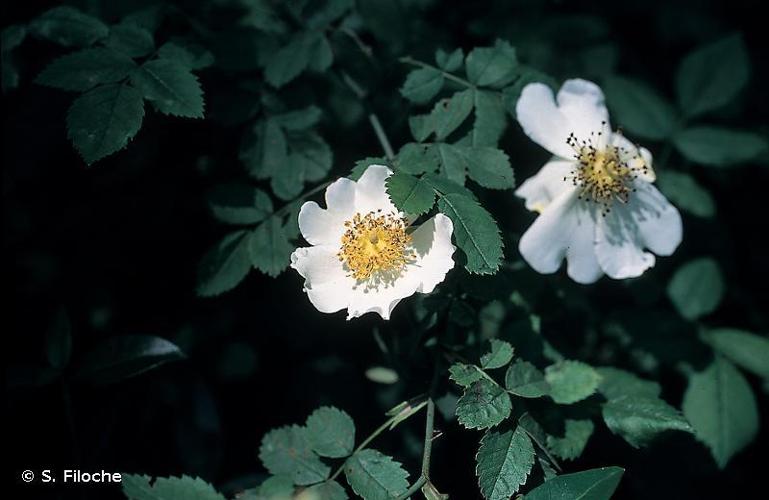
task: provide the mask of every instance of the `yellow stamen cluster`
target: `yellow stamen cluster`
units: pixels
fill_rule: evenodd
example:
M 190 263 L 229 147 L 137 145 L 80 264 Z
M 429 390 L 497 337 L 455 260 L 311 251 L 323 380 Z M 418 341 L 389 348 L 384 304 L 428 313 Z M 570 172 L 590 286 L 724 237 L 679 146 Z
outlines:
M 406 264 L 415 258 L 415 253 L 410 249 L 411 237 L 406 231 L 406 222 L 394 213 L 382 214 L 381 211 L 364 214 L 357 213 L 352 219 L 345 222 L 346 230 L 341 239 L 341 248 L 338 254 L 339 259 L 349 270 L 349 275 L 360 281 L 381 282 L 387 282 L 399 276 Z
M 627 204 L 631 193 L 635 190 L 633 183 L 640 173 L 646 174 L 650 171 L 645 161 L 636 153 L 631 157 L 631 152 L 624 148 L 607 144 L 609 137 L 601 137 L 607 130 L 597 132 L 597 138 L 594 132 L 589 140 L 578 140 L 572 133 L 566 141 L 575 151 L 576 165 L 571 175 L 565 178 L 580 188 L 579 198 L 594 202 L 602 206 L 602 213 L 605 217 L 610 211 L 614 199 Z

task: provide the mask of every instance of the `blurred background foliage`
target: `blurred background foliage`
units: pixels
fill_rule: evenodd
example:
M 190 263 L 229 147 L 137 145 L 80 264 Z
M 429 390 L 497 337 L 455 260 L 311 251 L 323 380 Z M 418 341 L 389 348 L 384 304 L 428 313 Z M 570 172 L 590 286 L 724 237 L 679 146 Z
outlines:
M 229 495 L 259 483 L 267 476 L 256 458 L 261 437 L 272 428 L 301 421 L 318 406 L 332 404 L 351 414 L 362 437 L 379 425 L 387 408 L 429 389 L 433 356 L 421 346 L 437 329 L 475 360 L 485 351 L 481 341 L 496 336 L 510 341 L 523 359 L 542 365 L 542 340 L 566 358 L 619 367 L 661 382 L 663 399 L 680 408 L 690 377 L 717 366 L 714 350 L 739 365 L 758 406 L 747 413 L 767 416 L 766 306 L 769 302 L 764 189 L 769 179 L 769 101 L 765 28 L 758 1 L 539 2 L 360 1 L 336 11 L 322 2 L 266 2 L 243 0 L 157 2 L 85 0 L 67 3 L 93 19 L 73 35 L 45 16 L 54 2 L 28 2 L 3 5 L 3 211 L 4 283 L 8 291 L 6 433 L 14 485 L 19 486 L 17 469 L 80 467 L 152 474 L 201 476 Z M 470 277 L 458 267 L 438 294 L 399 306 L 389 324 L 369 316 L 347 323 L 342 314 L 321 315 L 309 303 L 294 272 L 281 273 L 296 239 L 296 196 L 322 181 L 348 174 L 359 159 L 384 155 L 368 120 L 376 113 L 396 150 L 412 140 L 408 119 L 429 109 L 409 101 L 432 100 L 400 91 L 412 67 L 398 60 L 406 56 L 432 64 L 436 50 L 493 46 L 496 40 L 508 40 L 534 78 L 555 83 L 574 76 L 592 79 L 604 87 L 615 124 L 654 153 L 662 191 L 684 212 L 684 242 L 673 257 L 662 259 L 640 279 L 581 287 L 561 275 L 538 276 L 519 259 L 516 240 L 532 218 L 510 191 L 482 191 L 484 205 L 503 229 L 506 260 L 495 277 Z M 761 483 L 767 430 L 765 425 L 744 449 L 712 451 L 685 433 L 668 433 L 638 451 L 601 426 L 597 427 L 571 471 L 612 464 L 627 468 L 616 498 L 746 498 Z M 101 115 L 92 101 L 81 115 L 68 110 L 94 83 L 62 79 L 50 62 L 88 45 L 121 52 L 121 65 L 141 64 L 184 90 L 172 100 L 146 77 L 108 74 L 99 84 L 129 80 L 124 124 L 100 148 L 87 141 Z M 433 456 L 432 481 L 453 498 L 479 498 L 474 469 L 479 436 L 457 425 L 452 407 L 459 391 L 442 377 L 438 426 L 443 432 Z M 256 224 L 275 207 L 281 216 L 257 230 L 284 234 L 283 252 L 244 266 L 234 259 L 223 275 L 218 255 L 232 244 L 225 223 Z M 519 182 L 536 172 L 547 157 L 509 118 L 499 146 L 508 156 Z M 410 421 L 379 439 L 377 447 L 396 456 L 413 472 L 421 459 L 422 423 Z M 117 488 L 21 486 L 19 494 L 40 498 L 122 498 Z M 680 75 L 712 70 L 722 81 L 689 90 Z M 275 171 L 270 165 L 275 137 L 284 137 L 280 160 L 292 169 Z

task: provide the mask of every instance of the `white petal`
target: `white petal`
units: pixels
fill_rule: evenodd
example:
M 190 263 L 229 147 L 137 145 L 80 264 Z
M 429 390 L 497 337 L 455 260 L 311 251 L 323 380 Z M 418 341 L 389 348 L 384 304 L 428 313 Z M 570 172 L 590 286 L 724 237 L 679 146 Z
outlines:
M 599 219 L 597 224 L 595 252 L 600 266 L 607 275 L 615 279 L 623 279 L 637 277 L 655 264 L 655 258 L 653 254 L 643 251 L 644 243 L 635 221 L 626 211 L 626 206 L 615 203 L 608 215 Z
M 344 220 L 351 219 L 355 212 L 356 196 L 356 183 L 350 179 L 344 178 L 340 178 L 329 186 L 325 192 L 325 197 L 327 210 L 331 212 L 336 216 Z
M 643 182 L 636 182 L 636 192 L 632 193 L 629 202 L 622 209 L 633 217 L 638 227 L 640 238 L 646 248 L 661 256 L 671 255 L 682 241 L 682 220 L 678 211 L 653 185 Z
M 525 86 L 516 104 L 516 116 L 525 134 L 535 142 L 555 155 L 565 159 L 572 159 L 575 151 L 565 142 L 572 131 L 570 123 L 564 114 L 557 108 L 552 90 L 547 85 L 540 83 L 532 83 Z
M 596 260 L 593 246 L 595 231 L 594 211 L 584 202 L 578 199 L 578 190 L 571 188 L 564 192 L 554 200 L 534 222 L 524 234 L 519 243 L 519 251 L 527 262 L 537 271 L 544 274 L 557 272 L 565 256 L 569 259 L 568 272 L 572 279 L 581 283 L 592 283 L 602 275 Z
M 604 94 L 596 84 L 582 79 L 574 79 L 565 81 L 558 93 L 557 98 L 559 109 L 571 125 L 571 130 L 578 139 L 588 140 L 592 132 L 594 140 L 598 140 L 596 136 L 599 131 L 608 136 L 610 129 L 608 111 L 605 104 Z
M 298 215 L 298 224 L 301 232 L 306 241 L 313 245 L 340 245 L 341 237 L 344 231 L 344 219 L 331 211 L 320 208 L 318 204 L 311 201 L 303 204 Z
M 539 172 L 525 181 L 515 192 L 516 196 L 523 198 L 527 209 L 541 213 L 551 202 L 572 185 L 568 179 L 563 179 L 569 175 L 573 167 L 573 162 L 562 160 L 555 160 L 549 162 L 542 167 Z
M 415 274 L 420 282 L 417 291 L 421 293 L 430 293 L 440 283 L 444 280 L 446 275 L 454 266 L 452 256 L 456 248 L 451 241 L 453 230 L 452 220 L 440 213 L 424 223 L 412 233 L 412 242 L 417 255 L 415 262 L 407 266 L 406 272 Z
M 338 248 L 329 246 L 312 246 L 314 247 L 298 248 L 291 254 L 291 267 L 297 270 L 301 276 L 305 278 L 304 291 L 306 291 L 311 302 L 320 312 L 329 313 L 338 311 L 347 307 L 352 295 L 355 280 L 348 276 L 337 256 Z
M 386 179 L 393 173 L 388 167 L 380 165 L 370 165 L 357 182 L 356 187 L 356 210 L 361 213 L 375 212 L 381 210 L 386 213 L 399 213 L 397 209 L 392 203 L 386 191 Z

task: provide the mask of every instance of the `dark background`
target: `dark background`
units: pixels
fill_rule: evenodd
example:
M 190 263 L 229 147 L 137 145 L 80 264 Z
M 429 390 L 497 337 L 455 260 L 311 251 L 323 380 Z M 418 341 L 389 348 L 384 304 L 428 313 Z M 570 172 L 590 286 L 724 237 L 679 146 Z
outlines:
M 41 365 L 44 360 L 45 333 L 55 312 L 64 306 L 72 321 L 74 363 L 101 338 L 132 334 L 155 334 L 176 342 L 189 357 L 126 381 L 101 387 L 59 381 L 39 387 L 7 386 L 4 449 L 8 462 L 6 480 L 16 498 L 121 498 L 116 488 L 90 485 L 66 488 L 20 483 L 20 471 L 69 468 L 147 473 L 151 475 L 200 475 L 228 494 L 258 482 L 264 474 L 256 456 L 261 435 L 273 427 L 302 421 L 319 404 L 333 404 L 353 415 L 361 438 L 379 425 L 388 406 L 426 390 L 430 379 L 418 370 L 404 369 L 404 380 L 392 387 L 375 384 L 362 375 L 372 365 L 393 366 L 370 334 L 376 325 L 387 339 L 408 338 L 408 307 L 400 306 L 387 326 L 373 316 L 346 323 L 343 314 L 318 314 L 301 291 L 301 278 L 290 269 L 275 280 L 254 272 L 233 291 L 211 300 L 195 297 L 197 263 L 225 229 L 209 215 L 204 195 L 215 182 L 244 176 L 237 158 L 239 132 L 208 120 L 182 120 L 148 112 L 141 131 L 128 148 L 87 169 L 66 138 L 64 117 L 72 95 L 32 84 L 35 76 L 61 49 L 33 39 L 18 49 L 21 86 L 3 96 L 3 286 L 7 289 L 2 325 L 7 365 Z M 541 36 L 551 54 L 538 58 L 555 77 L 588 76 L 589 64 L 574 55 L 586 35 L 572 25 L 558 26 L 553 19 L 585 15 L 599 24 L 599 37 L 619 48 L 618 72 L 645 80 L 673 99 L 673 74 L 681 57 L 699 44 L 733 31 L 743 32 L 753 63 L 753 78 L 742 102 L 715 118 L 745 128 L 765 128 L 769 122 L 766 21 L 760 2 L 454 2 L 436 3 L 420 12 L 423 31 L 408 32 L 401 50 L 365 34 L 363 38 L 381 53 L 380 82 L 373 101 L 395 146 L 407 141 L 408 106 L 396 93 L 407 71 L 390 54 L 405 52 L 429 61 L 435 48 L 484 46 L 498 36 L 516 42 L 530 36 Z M 753 165 L 701 177 L 719 204 L 716 223 L 687 218 L 683 255 L 717 254 L 729 280 L 726 303 L 710 321 L 723 325 L 744 325 L 765 332 L 769 269 L 765 247 L 767 167 Z M 582 458 L 566 466 L 572 471 L 610 464 L 627 468 L 616 498 L 758 498 L 765 482 L 766 424 L 755 442 L 719 473 L 705 448 L 688 435 L 665 436 L 646 450 L 634 450 L 599 424 Z M 439 418 L 437 426 L 446 433 L 434 446 L 432 481 L 455 499 L 477 498 L 474 459 L 479 435 Z M 320 128 L 336 153 L 334 175 L 344 175 L 356 159 L 382 153 L 366 122 L 339 127 L 331 117 Z M 413 472 L 417 471 L 423 422 L 420 417 L 376 441 L 377 448 L 394 453 Z M 605 279 L 592 288 L 566 287 L 601 313 L 634 306 L 634 292 Z M 513 125 L 501 147 L 514 156 L 517 178 L 523 179 L 538 169 L 544 157 Z M 510 214 L 501 227 L 525 228 L 530 218 L 508 192 L 491 197 L 492 212 Z M 28 22 L 55 2 L 7 2 L 3 4 L 3 25 Z M 649 275 L 653 295 L 683 256 L 678 255 L 660 262 Z M 661 374 L 667 400 L 678 406 L 685 382 L 671 371 Z M 213 70 L 200 73 L 206 95 L 225 87 Z M 765 390 L 751 377 L 764 421 L 769 412 Z M 571 332 L 560 344 L 579 343 L 579 332 Z M 514 246 L 508 245 L 509 258 L 518 259 Z M 553 278 L 540 278 L 549 286 L 556 286 Z M 107 7 L 103 19 L 115 20 Z

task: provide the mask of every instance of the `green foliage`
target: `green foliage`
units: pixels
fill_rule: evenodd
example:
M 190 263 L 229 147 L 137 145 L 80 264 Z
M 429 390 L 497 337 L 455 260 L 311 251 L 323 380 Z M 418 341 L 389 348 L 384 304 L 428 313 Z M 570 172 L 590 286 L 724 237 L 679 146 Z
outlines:
M 153 37 L 149 31 L 133 23 L 117 24 L 111 28 L 106 44 L 110 48 L 114 50 L 125 54 L 130 57 L 143 57 L 149 55 L 155 48 Z
M 704 371 L 691 374 L 682 405 L 684 414 L 694 430 L 696 437 L 708 446 L 718 466 L 724 468 L 732 456 L 748 445 L 758 433 L 759 418 L 756 400 L 749 384 L 735 367 L 728 361 L 720 357 L 716 358 Z
M 241 225 L 256 224 L 271 215 L 274 209 L 272 202 L 268 195 L 260 189 L 241 184 L 230 183 L 217 186 L 209 193 L 208 203 L 213 215 L 220 221 L 228 224 Z
M 747 331 L 731 328 L 718 328 L 706 330 L 703 334 L 704 340 L 716 351 L 740 367 L 765 379 L 769 379 L 769 339 Z
M 304 490 L 301 498 L 306 498 L 314 500 L 346 500 L 349 498 L 343 487 L 338 482 L 331 480 L 321 483 L 310 487 Z
M 603 418 L 609 428 L 616 434 L 620 435 L 630 444 L 635 447 L 645 446 L 656 436 L 665 431 L 675 430 L 687 432 L 691 432 L 690 425 L 680 412 L 657 397 L 641 396 L 637 394 L 630 394 L 610 399 L 603 407 Z
M 270 276 L 277 276 L 288 266 L 290 253 L 295 249 L 289 242 L 289 238 L 287 226 L 283 225 L 277 217 L 270 217 L 263 223 L 257 226 L 250 234 L 248 240 L 248 254 L 253 267 Z
M 272 476 L 262 482 L 258 488 L 257 498 L 262 497 L 266 499 L 290 498 L 294 492 L 294 486 L 292 478 L 286 475 L 279 475 L 275 476 Z
M 329 67 L 333 61 L 333 56 L 327 39 L 321 32 L 310 31 L 299 33 L 293 36 L 286 45 L 282 47 L 269 57 L 265 67 L 265 78 L 272 86 L 281 87 L 292 81 L 308 68 L 323 71 Z
M 135 67 L 133 60 L 128 56 L 116 51 L 104 48 L 91 48 L 72 53 L 61 57 L 55 60 L 42 71 L 35 81 L 39 84 L 70 91 L 86 91 L 100 84 L 119 82 L 128 76 Z
M 0 33 L 0 62 L 2 69 L 2 90 L 4 94 L 10 90 L 16 88 L 19 83 L 19 73 L 13 53 L 14 49 L 21 45 L 27 35 L 27 28 L 22 25 L 12 25 L 4 27 Z
M 64 6 L 54 8 L 42 14 L 30 24 L 30 30 L 35 36 L 52 41 L 61 45 L 81 47 L 88 46 L 107 37 L 109 33 L 109 28 L 99 20 L 72 7 Z
M 647 398 L 657 398 L 662 390 L 658 383 L 640 378 L 632 373 L 612 367 L 600 367 L 595 369 L 601 378 L 598 388 L 598 391 L 608 400 L 622 397 L 626 395 L 630 395 Z
M 720 108 L 732 101 L 748 82 L 750 71 L 750 63 L 742 37 L 738 35 L 730 35 L 695 50 L 684 58 L 679 67 L 676 76 L 676 88 L 680 107 L 687 116 L 692 117 Z
M 511 498 L 526 481 L 528 475 L 534 463 L 534 449 L 530 439 L 524 430 L 519 426 L 514 429 L 508 428 L 500 428 L 487 431 L 482 439 L 476 459 L 477 463 L 476 470 L 481 492 L 487 500 L 499 500 Z
M 151 477 L 144 475 L 122 474 L 122 489 L 128 500 L 184 500 L 188 499 L 203 500 L 225 500 L 224 496 L 218 493 L 212 486 L 201 479 L 187 476 L 175 477 L 158 477 L 150 485 Z
M 660 189 L 666 197 L 678 207 L 690 213 L 699 217 L 714 217 L 716 210 L 715 202 L 709 192 L 696 181 L 693 177 L 688 174 L 674 171 L 663 171 L 658 173 L 658 177 L 657 182 Z
M 463 123 L 469 116 L 473 108 L 473 91 L 469 89 L 454 93 L 450 98 L 445 98 L 438 101 L 435 105 L 431 113 L 431 122 L 433 125 L 433 131 L 438 141 L 443 141 Z
M 444 81 L 443 73 L 435 68 L 426 67 L 414 70 L 408 76 L 400 91 L 405 98 L 415 103 L 422 104 L 429 102 L 438 94 L 443 87 Z
M 479 86 L 486 86 L 496 88 L 500 88 L 510 83 L 517 75 L 518 63 L 515 49 L 506 41 L 497 40 L 493 47 L 483 48 L 476 48 L 469 53 L 466 59 L 466 71 L 469 81 Z
M 449 369 L 451 380 L 463 387 L 468 387 L 473 383 L 483 378 L 483 373 L 474 366 L 461 363 L 454 363 Z
M 354 453 L 345 463 L 344 470 L 347 480 L 353 491 L 365 500 L 388 500 L 403 494 L 408 488 L 408 474 L 398 462 L 376 450 L 368 449 Z
M 419 215 L 427 212 L 432 209 L 435 202 L 436 193 L 430 183 L 423 177 L 418 178 L 405 173 L 397 172 L 388 178 L 387 183 L 387 192 L 394 204 L 403 211 L 408 214 Z
M 348 414 L 333 407 L 323 407 L 314 411 L 308 418 L 306 423 L 307 437 L 313 450 L 320 456 L 338 458 L 349 456 L 353 452 L 355 437 L 355 428 L 354 423 Z
M 291 476 L 296 485 L 309 485 L 323 481 L 328 478 L 331 469 L 322 462 L 313 450 L 306 428 L 294 425 L 272 430 L 263 437 L 259 451 L 259 458 L 266 469 L 273 474 L 283 474 Z
M 456 404 L 456 415 L 460 424 L 469 429 L 484 429 L 496 426 L 510 416 L 512 406 L 510 398 L 506 392 L 497 384 L 484 377 L 468 386 Z
M 505 377 L 505 385 L 508 391 L 517 396 L 528 398 L 537 398 L 548 394 L 550 390 L 549 384 L 545 379 L 544 374 L 532 364 L 526 361 L 518 359 L 508 368 Z
M 597 373 L 595 369 L 584 363 L 577 361 L 568 360 L 547 367 L 545 373 L 545 380 L 550 385 L 550 390 L 549 394 L 556 403 L 563 404 L 571 404 L 582 400 L 590 396 L 596 391 L 601 380 L 601 376 Z
M 625 470 L 618 467 L 604 467 L 575 473 L 560 475 L 549 480 L 526 495 L 526 500 L 609 500 L 616 489 Z
M 249 243 L 250 239 L 248 231 L 241 230 L 228 234 L 213 248 L 204 256 L 199 266 L 199 271 L 197 293 L 201 296 L 216 296 L 233 288 L 245 278 L 251 268 L 251 262 L 249 254 Z
M 490 344 L 491 350 L 485 354 L 482 355 L 480 359 L 482 369 L 494 369 L 506 366 L 513 359 L 513 347 L 508 342 L 496 339 L 491 339 Z
M 707 166 L 718 167 L 725 167 L 740 163 L 751 161 L 769 148 L 769 142 L 759 134 L 711 126 L 697 126 L 686 129 L 675 135 L 674 143 L 679 152 L 686 158 L 693 162 Z
M 578 458 L 582 453 L 588 441 L 594 430 L 594 423 L 590 420 L 581 420 L 567 419 L 564 423 L 564 432 L 562 436 L 551 435 L 547 434 L 547 446 L 551 453 L 561 459 L 568 460 Z
M 640 81 L 618 76 L 613 76 L 606 79 L 604 83 L 604 88 L 609 106 L 614 114 L 616 123 L 636 136 L 656 140 L 662 140 L 671 136 L 676 125 L 676 115 L 671 105 L 667 102 L 651 88 Z
M 147 62 L 131 74 L 131 81 L 154 106 L 160 112 L 168 115 L 192 118 L 202 118 L 204 114 L 204 106 L 202 90 L 196 77 L 191 73 L 189 69 L 177 62 L 161 58 Z
M 454 237 L 459 248 L 465 253 L 467 260 L 465 267 L 470 273 L 487 274 L 497 272 L 503 256 L 500 233 L 495 221 L 487 211 L 473 200 L 460 194 L 450 193 L 440 197 L 438 201 L 439 210 L 450 218 L 454 225 Z
M 711 258 L 700 258 L 688 262 L 679 268 L 675 273 L 667 287 L 668 296 L 680 314 L 688 320 L 695 320 L 716 310 L 724 295 L 724 280 L 720 268 L 715 260 Z

